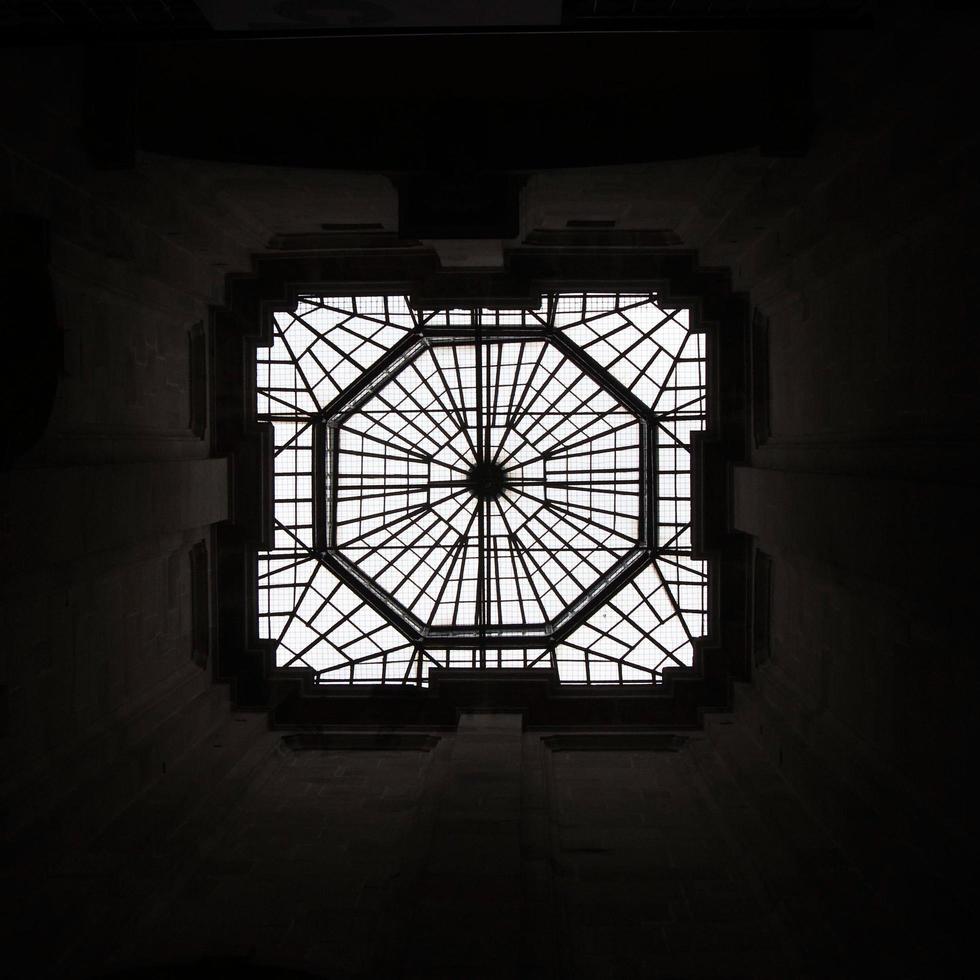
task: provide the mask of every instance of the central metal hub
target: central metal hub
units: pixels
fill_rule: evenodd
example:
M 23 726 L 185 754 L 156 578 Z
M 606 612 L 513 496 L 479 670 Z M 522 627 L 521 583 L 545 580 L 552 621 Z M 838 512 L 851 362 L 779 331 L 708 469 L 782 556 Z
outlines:
M 466 482 L 468 488 L 479 500 L 494 500 L 500 497 L 507 485 L 507 476 L 504 467 L 497 463 L 489 460 L 484 460 L 473 465 L 468 474 Z

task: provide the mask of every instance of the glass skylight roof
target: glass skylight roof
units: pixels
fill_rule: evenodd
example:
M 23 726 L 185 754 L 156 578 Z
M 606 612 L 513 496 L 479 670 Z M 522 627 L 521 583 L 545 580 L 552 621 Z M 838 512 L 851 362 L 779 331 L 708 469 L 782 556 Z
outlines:
M 302 297 L 294 313 L 277 314 L 273 346 L 257 353 L 258 420 L 271 422 L 275 433 L 275 538 L 273 550 L 258 555 L 259 634 L 278 641 L 278 665 L 313 668 L 320 683 L 425 683 L 430 666 L 556 667 L 563 683 L 658 683 L 664 667 L 691 665 L 694 640 L 707 630 L 707 565 L 691 556 L 689 439 L 705 422 L 704 337 L 690 330 L 687 311 L 661 308 L 652 295 L 559 294 L 546 297 L 537 311 L 412 311 L 403 296 Z

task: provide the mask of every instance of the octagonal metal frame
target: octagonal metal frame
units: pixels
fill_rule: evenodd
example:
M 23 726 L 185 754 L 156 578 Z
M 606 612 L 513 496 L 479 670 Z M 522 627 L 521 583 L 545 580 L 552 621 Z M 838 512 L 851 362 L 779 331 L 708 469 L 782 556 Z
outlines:
M 656 553 L 656 437 L 653 411 L 558 329 L 548 326 L 491 326 L 476 324 L 470 327 L 419 325 L 405 336 L 323 409 L 313 427 L 314 550 L 320 561 L 412 643 L 434 649 L 479 647 L 545 649 L 563 640 L 647 566 Z M 334 524 L 339 491 L 336 478 L 339 454 L 337 432 L 344 421 L 431 345 L 461 342 L 479 344 L 496 339 L 509 341 L 532 340 L 549 344 L 600 388 L 606 390 L 635 417 L 639 427 L 639 497 L 637 546 L 620 559 L 616 565 L 552 620 L 538 624 L 453 626 L 427 625 L 347 558 L 337 543 Z

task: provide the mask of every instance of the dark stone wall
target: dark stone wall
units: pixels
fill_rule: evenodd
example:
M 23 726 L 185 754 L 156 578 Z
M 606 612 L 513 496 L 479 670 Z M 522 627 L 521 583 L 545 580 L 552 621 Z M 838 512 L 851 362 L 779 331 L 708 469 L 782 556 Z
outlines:
M 750 466 L 735 473 L 735 521 L 773 561 L 767 660 L 736 698 L 736 710 L 767 754 L 849 854 L 876 893 L 893 903 L 895 921 L 927 934 L 961 920 L 971 867 L 978 856 L 970 825 L 972 747 L 979 737 L 973 702 L 980 681 L 973 649 L 971 542 L 977 539 L 975 456 L 978 442 L 978 344 L 972 311 L 977 301 L 978 144 L 959 98 L 973 71 L 962 23 L 940 31 L 913 22 L 861 49 L 828 37 L 817 48 L 821 119 L 813 150 L 803 161 L 778 161 L 701 247 L 704 260 L 730 264 L 768 324 L 768 405 Z M 915 78 L 904 69 L 915 57 Z
M 769 436 L 754 448 L 751 468 L 737 472 L 735 525 L 751 533 L 773 560 L 770 661 L 756 672 L 751 696 L 768 719 L 763 736 L 774 758 L 781 751 L 785 763 L 819 809 L 867 859 L 889 835 L 953 871 L 949 848 L 970 847 L 964 781 L 978 733 L 971 704 L 980 677 L 970 648 L 972 592 L 968 542 L 977 538 L 975 457 L 978 439 L 977 368 L 980 358 L 972 311 L 977 301 L 977 132 L 961 111 L 959 94 L 973 71 L 962 30 L 912 30 L 911 24 L 831 63 L 832 41 L 826 40 L 821 109 L 825 126 L 806 160 L 779 162 L 751 196 L 731 213 L 703 254 L 731 264 L 768 322 Z M 835 792 L 808 784 L 814 771 L 826 772 Z M 914 80 L 903 68 L 913 54 L 922 72 Z M 869 811 L 863 823 L 850 801 L 853 794 Z
M 44 228 L 49 249 L 44 272 L 51 285 L 61 360 L 31 363 L 30 370 L 54 375 L 56 396 L 42 437 L 0 474 L 0 679 L 4 707 L 2 808 L 7 860 L 17 865 L 81 844 L 227 716 L 227 695 L 191 657 L 195 616 L 209 611 L 207 569 L 192 571 L 191 550 L 209 539 L 210 526 L 228 515 L 227 461 L 211 458 L 206 422 L 206 336 L 208 305 L 220 296 L 225 269 L 245 255 L 231 233 L 208 220 L 188 201 L 136 171 L 98 171 L 82 147 L 81 52 L 69 47 L 0 52 L 0 220 L 23 214 Z M 33 329 L 30 296 L 0 311 L 3 332 L 29 344 Z M 27 369 L 20 360 L 4 364 L 5 374 Z M 17 427 L 17 405 L 3 424 Z
M 886 895 L 879 894 L 833 836 L 803 804 L 736 714 L 714 716 L 702 731 L 681 736 L 522 733 L 519 715 L 462 715 L 458 730 L 403 736 L 356 733 L 298 746 L 262 728 L 258 716 L 235 716 L 93 841 L 24 884 L 24 899 L 11 919 L 28 976 L 185 976 L 216 968 L 346 978 L 613 978 L 641 976 L 742 978 L 923 977 L 949 966 L 954 947 L 933 948 L 935 933 L 901 928 Z

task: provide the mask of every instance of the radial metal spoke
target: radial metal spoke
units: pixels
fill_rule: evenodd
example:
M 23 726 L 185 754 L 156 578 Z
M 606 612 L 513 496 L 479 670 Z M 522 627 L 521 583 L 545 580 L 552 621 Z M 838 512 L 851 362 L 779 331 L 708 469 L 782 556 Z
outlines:
M 584 437 L 573 443 L 563 443 L 565 450 L 575 449 L 621 431 L 628 429 L 637 425 L 636 419 L 632 418 L 627 421 L 596 434 Z M 520 461 L 520 466 L 525 468 L 533 463 L 547 459 L 557 459 L 570 457 L 570 453 L 554 453 L 552 449 L 548 452 Z M 593 453 L 586 453 L 587 456 Z

